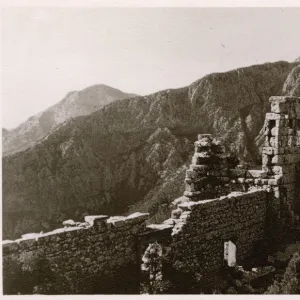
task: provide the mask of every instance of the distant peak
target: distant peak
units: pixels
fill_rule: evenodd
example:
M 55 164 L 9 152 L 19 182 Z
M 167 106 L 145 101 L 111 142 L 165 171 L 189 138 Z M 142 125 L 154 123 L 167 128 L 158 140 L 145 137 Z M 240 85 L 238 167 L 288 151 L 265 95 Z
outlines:
M 75 91 L 71 91 L 66 94 L 65 98 L 69 97 L 74 94 L 78 92 L 74 90 Z
M 300 62 L 300 57 L 298 57 L 298 58 L 293 61 L 295 62 Z
M 90 86 L 89 86 L 83 89 L 83 90 L 94 89 L 106 89 L 113 90 L 117 90 L 117 89 L 107 85 L 103 84 L 95 84 Z

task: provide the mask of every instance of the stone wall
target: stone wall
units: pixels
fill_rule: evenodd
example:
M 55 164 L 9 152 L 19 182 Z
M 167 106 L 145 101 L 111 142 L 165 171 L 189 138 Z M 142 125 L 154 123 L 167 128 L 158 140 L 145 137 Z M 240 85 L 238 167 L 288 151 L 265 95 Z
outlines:
M 269 198 L 269 193 L 263 190 L 244 193 L 232 193 L 226 196 L 215 199 L 194 202 L 192 201 L 178 204 L 178 209 L 181 213 L 176 224 L 173 229 L 172 238 L 172 247 L 176 269 L 194 272 L 198 272 L 202 274 L 221 268 L 224 264 L 224 242 L 231 240 L 237 246 L 237 263 L 240 264 L 254 253 L 255 245 L 264 239 L 266 235 L 267 217 L 267 210 Z
M 63 294 L 138 293 L 141 273 L 140 267 L 142 259 L 150 244 L 154 245 L 159 242 L 163 252 L 172 253 L 172 268 L 181 272 L 199 273 L 202 275 L 221 268 L 224 264 L 224 243 L 230 242 L 232 249 L 236 249 L 236 263 L 242 265 L 257 252 L 261 255 L 263 243 L 276 233 L 275 227 L 284 225 L 288 228 L 299 225 L 300 199 L 300 98 L 292 97 L 270 97 L 271 113 L 266 114 L 265 127 L 265 142 L 262 152 L 262 170 L 252 170 L 238 164 L 237 160 L 226 155 L 223 146 L 209 134 L 200 134 L 195 144 L 195 152 L 185 178 L 185 190 L 182 197 L 175 199 L 172 203 L 171 217 L 160 224 L 144 225 L 148 214 L 137 213 L 126 217 L 87 216 L 84 223 L 76 223 L 71 220 L 65 222 L 65 228 L 46 233 L 25 235 L 17 241 L 3 241 L 4 293 L 17 293 L 20 289 L 30 294 L 39 283 L 39 278 L 45 278 L 45 274 L 39 274 L 32 280 L 26 281 L 32 272 L 32 257 L 44 258 L 56 274 L 49 281 L 57 292 Z
M 264 127 L 265 141 L 262 150 L 262 168 L 259 170 L 252 170 L 240 165 L 236 164 L 225 154 L 223 146 L 209 134 L 199 135 L 198 139 L 195 143 L 195 152 L 189 169 L 187 170 L 185 182 L 186 186 L 184 194 L 178 201 L 197 201 L 226 194 L 232 191 L 247 191 L 253 187 L 262 187 L 273 191 L 274 199 L 272 203 L 271 220 L 274 224 L 278 223 L 290 226 L 296 226 L 300 225 L 299 173 L 300 157 L 300 97 L 276 96 L 270 97 L 271 108 L 271 112 L 266 114 Z
M 148 214 L 135 213 L 127 217 L 118 217 L 96 216 L 87 216 L 84 223 L 65 222 L 66 227 L 42 234 L 28 234 L 15 241 L 3 241 L 3 263 L 4 293 L 32 293 L 35 286 L 39 285 L 39 276 L 25 284 L 26 276 L 32 276 L 32 272 L 40 272 L 39 268 L 45 267 L 45 259 L 42 266 L 35 263 L 44 257 L 55 273 L 51 282 L 53 293 L 103 293 L 139 293 L 139 282 L 140 270 L 138 254 L 138 234 L 145 229 L 145 221 Z M 42 274 L 44 278 L 50 274 Z
M 268 172 L 268 174 L 273 180 L 274 191 L 277 198 L 280 199 L 280 219 L 284 221 L 287 225 L 294 225 L 299 224 L 299 218 L 298 214 L 300 213 L 299 206 L 299 175 L 300 153 L 300 98 L 296 97 L 283 97 L 270 97 L 271 107 L 271 113 L 266 113 L 265 130 L 265 142 L 262 153 L 262 169 Z

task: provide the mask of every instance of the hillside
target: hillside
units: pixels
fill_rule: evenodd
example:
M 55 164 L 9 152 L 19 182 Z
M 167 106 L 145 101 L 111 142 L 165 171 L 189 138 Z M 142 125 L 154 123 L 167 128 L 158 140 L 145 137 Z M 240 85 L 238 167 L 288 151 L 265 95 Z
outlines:
M 265 114 L 269 107 L 268 98 L 273 95 L 281 95 L 284 84 L 288 76 L 297 63 L 276 62 L 239 69 L 224 73 L 210 74 L 184 88 L 161 91 L 147 96 L 130 98 L 112 102 L 89 116 L 79 117 L 58 128 L 31 149 L 3 158 L 3 222 L 4 238 L 18 237 L 22 233 L 46 230 L 60 226 L 60 222 L 69 218 L 79 220 L 85 214 L 121 214 L 136 209 L 149 210 L 153 217 L 159 219 L 163 217 L 164 211 L 170 201 L 182 194 L 185 166 L 189 163 L 197 133 L 211 133 L 222 138 L 230 152 L 237 153 L 241 159 L 255 163 L 259 160 L 259 154 L 255 139 L 263 126 Z
M 67 94 L 61 101 L 36 115 L 31 117 L 26 121 L 12 130 L 2 129 L 3 139 L 3 156 L 24 150 L 33 145 L 40 139 L 49 133 L 53 129 L 60 124 L 70 119 L 78 116 L 87 115 L 99 109 L 105 105 L 117 99 L 121 99 L 133 96 L 133 94 L 128 94 L 121 91 L 105 85 L 95 85 L 86 88 L 80 91 L 74 91 Z

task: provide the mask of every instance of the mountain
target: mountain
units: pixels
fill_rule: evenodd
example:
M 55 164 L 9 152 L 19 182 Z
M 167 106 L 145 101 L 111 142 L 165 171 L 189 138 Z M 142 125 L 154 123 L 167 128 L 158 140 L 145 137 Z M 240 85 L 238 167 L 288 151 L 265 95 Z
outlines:
M 299 64 L 280 61 L 238 69 L 228 72 L 210 74 L 186 87 L 161 91 L 150 95 L 124 99 L 110 103 L 92 114 L 76 118 L 59 127 L 30 149 L 3 158 L 3 238 L 15 238 L 24 233 L 47 230 L 61 226 L 62 221 L 69 218 L 79 220 L 86 214 L 121 214 L 136 210 L 149 211 L 153 221 L 162 219 L 169 216 L 168 204 L 176 197 L 182 194 L 185 171 L 194 149 L 193 144 L 198 133 L 211 133 L 223 140 L 228 151 L 239 155 L 241 160 L 260 164 L 260 156 L 255 140 L 263 125 L 266 111 L 269 111 L 269 97 L 273 95 L 281 95 L 284 84 L 289 74 Z
M 61 101 L 42 112 L 36 115 L 31 117 L 26 121 L 15 128 L 11 130 L 3 129 L 6 132 L 3 135 L 3 156 L 24 150 L 33 145 L 40 139 L 48 134 L 53 129 L 62 123 L 70 119 L 78 116 L 87 115 L 97 110 L 107 104 L 115 100 L 134 96 L 134 94 L 128 94 L 114 88 L 102 84 L 88 87 L 80 91 L 69 92 Z
M 6 128 L 2 128 L 2 134 L 3 138 L 5 135 L 6 137 L 9 132 Z

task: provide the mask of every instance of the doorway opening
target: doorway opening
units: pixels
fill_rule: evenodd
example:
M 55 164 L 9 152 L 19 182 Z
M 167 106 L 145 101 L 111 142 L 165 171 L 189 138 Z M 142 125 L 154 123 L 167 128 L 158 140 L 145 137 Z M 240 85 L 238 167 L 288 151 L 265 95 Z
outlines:
M 230 240 L 224 242 L 224 260 L 226 264 L 230 267 L 232 267 L 236 265 L 236 245 Z

